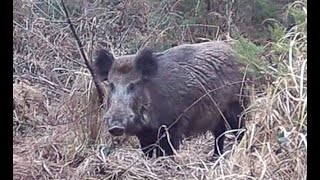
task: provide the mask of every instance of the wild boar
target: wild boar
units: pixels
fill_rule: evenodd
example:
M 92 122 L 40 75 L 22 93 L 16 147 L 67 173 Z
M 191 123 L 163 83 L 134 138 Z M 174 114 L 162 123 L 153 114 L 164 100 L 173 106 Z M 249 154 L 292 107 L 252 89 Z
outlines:
M 225 136 L 223 134 L 227 129 L 225 123 L 229 124 L 232 129 L 244 128 L 244 121 L 239 122 L 239 115 L 244 109 L 240 94 L 242 90 L 243 73 L 240 69 L 243 65 L 238 60 L 229 45 L 223 42 L 207 42 L 203 43 L 180 45 L 158 53 L 149 48 L 142 49 L 135 55 L 127 55 L 116 58 L 108 51 L 104 49 L 98 50 L 94 61 L 95 72 L 101 81 L 107 81 L 109 85 L 107 98 L 104 102 L 109 106 L 104 113 L 104 119 L 111 135 L 120 136 L 124 134 L 137 136 L 143 151 L 149 157 L 153 156 L 153 144 L 157 144 L 156 151 L 156 156 L 173 155 L 173 148 L 178 149 L 183 138 L 211 131 L 217 140 L 214 149 L 214 155 L 218 155 L 223 152 L 223 148 Z

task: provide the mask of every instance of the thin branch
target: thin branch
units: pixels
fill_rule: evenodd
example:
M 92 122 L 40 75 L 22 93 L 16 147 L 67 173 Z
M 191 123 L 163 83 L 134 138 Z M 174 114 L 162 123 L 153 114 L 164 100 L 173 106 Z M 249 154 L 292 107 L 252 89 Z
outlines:
M 103 92 L 99 82 L 96 75 L 95 77 L 95 74 L 92 65 L 88 60 L 88 59 L 85 54 L 83 49 L 83 45 L 79 37 L 76 33 L 73 23 L 71 22 L 69 14 L 67 9 L 63 0 L 61 0 L 61 4 L 67 20 L 67 22 L 69 25 L 73 35 L 76 40 L 79 51 L 82 58 L 85 62 L 86 65 L 89 70 L 89 71 L 93 78 L 93 81 L 96 87 L 98 93 L 100 105 L 102 103 L 103 99 Z

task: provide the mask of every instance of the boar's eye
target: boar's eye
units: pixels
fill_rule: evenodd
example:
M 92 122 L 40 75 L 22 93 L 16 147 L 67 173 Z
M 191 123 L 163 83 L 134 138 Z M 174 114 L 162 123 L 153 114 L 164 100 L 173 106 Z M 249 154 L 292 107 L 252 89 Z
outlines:
M 133 83 L 130 83 L 127 88 L 128 93 L 131 92 L 133 92 L 134 91 L 136 87 L 134 86 L 137 86 Z
M 111 81 L 109 84 L 110 91 L 113 92 L 115 91 L 115 86 Z

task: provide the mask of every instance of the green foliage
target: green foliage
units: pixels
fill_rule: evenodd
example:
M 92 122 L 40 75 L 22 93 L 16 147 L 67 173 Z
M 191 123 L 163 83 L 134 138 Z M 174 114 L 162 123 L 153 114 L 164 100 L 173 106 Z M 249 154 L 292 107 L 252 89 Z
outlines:
M 275 42 L 279 40 L 285 36 L 285 27 L 281 24 L 276 22 L 274 23 L 273 24 L 268 26 L 268 30 L 269 30 L 271 36 L 271 40 Z
M 289 16 L 292 16 L 293 18 L 293 22 L 296 24 L 302 24 L 306 22 L 307 17 L 304 11 L 300 9 L 292 8 L 290 8 L 289 11 Z
M 266 71 L 267 65 L 267 64 L 259 59 L 259 57 L 264 51 L 264 47 L 258 46 L 253 43 L 249 40 L 245 38 L 241 37 L 240 37 L 234 47 L 235 50 L 240 57 L 240 60 L 244 63 L 249 65 L 249 71 L 254 74 L 257 75 L 261 74 L 262 72 Z
M 253 17 L 254 15 L 254 21 L 258 22 L 256 23 L 260 23 L 264 20 L 268 18 L 278 19 L 279 17 L 277 16 L 279 11 L 282 9 L 278 6 L 279 5 L 271 0 L 254 0 L 253 5 L 253 7 L 255 10 Z

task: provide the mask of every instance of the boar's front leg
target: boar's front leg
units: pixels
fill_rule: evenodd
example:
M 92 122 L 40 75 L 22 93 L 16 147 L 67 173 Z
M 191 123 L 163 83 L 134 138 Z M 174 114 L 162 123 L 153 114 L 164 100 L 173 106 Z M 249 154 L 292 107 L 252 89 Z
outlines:
M 138 136 L 142 150 L 146 156 L 151 157 L 153 157 L 153 152 L 155 148 L 156 152 L 156 157 L 165 156 L 170 156 L 174 154 L 171 145 L 174 149 L 178 149 L 179 147 L 179 138 L 171 135 L 174 133 L 170 133 L 170 140 L 171 146 L 169 143 L 166 134 L 165 136 L 161 138 L 161 136 L 164 132 L 163 130 L 159 135 L 160 140 L 158 142 L 158 131 L 156 130 L 143 130 Z
M 159 146 L 156 153 L 157 157 L 164 156 L 170 156 L 174 155 L 174 152 L 172 148 L 174 148 L 176 151 L 179 147 L 180 143 L 180 138 L 175 134 L 175 130 L 174 129 L 170 129 L 172 130 L 169 130 L 169 139 L 167 136 L 168 134 L 164 132 L 166 131 L 161 131 L 159 138 L 164 134 L 164 136 L 159 141 Z M 167 141 L 170 140 L 170 143 Z
M 244 109 L 239 102 L 235 102 L 231 104 L 230 107 L 229 111 L 226 113 L 224 113 L 224 115 L 226 118 L 232 129 L 238 129 L 245 128 L 245 124 L 244 119 L 240 119 L 239 116 L 244 110 Z M 244 133 L 238 134 L 238 132 L 234 132 L 235 135 L 238 135 L 238 139 L 236 140 L 241 141 L 244 135 Z M 240 123 L 240 120 L 242 121 Z
M 226 127 L 224 123 L 224 120 L 221 118 L 219 123 L 217 127 L 213 130 L 213 133 L 215 137 L 215 141 L 214 156 L 219 156 L 219 152 L 221 155 L 223 152 L 225 136 L 223 133 L 226 131 Z
M 156 137 L 156 132 L 149 129 L 146 129 L 137 135 L 137 136 L 140 142 L 140 145 L 143 152 L 147 157 L 151 158 L 153 157 L 153 153 L 156 146 L 157 136 Z

